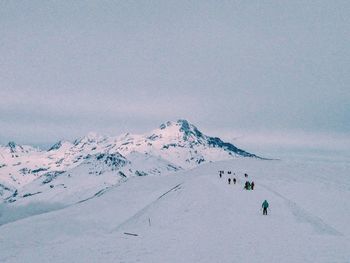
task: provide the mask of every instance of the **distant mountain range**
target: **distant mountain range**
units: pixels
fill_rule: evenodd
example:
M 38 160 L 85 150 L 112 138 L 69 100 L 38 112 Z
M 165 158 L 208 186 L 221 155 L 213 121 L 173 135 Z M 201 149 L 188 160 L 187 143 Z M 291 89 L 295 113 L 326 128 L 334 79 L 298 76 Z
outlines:
M 48 150 L 42 150 L 29 146 L 18 145 L 14 142 L 10 142 L 5 146 L 0 146 L 0 198 L 6 202 L 25 202 L 35 197 L 41 200 L 48 200 L 60 202 L 67 197 L 72 202 L 78 202 L 120 182 L 132 176 L 140 176 L 166 174 L 195 167 L 203 163 L 245 157 L 260 158 L 218 138 L 205 135 L 192 124 L 185 120 L 179 120 L 175 122 L 168 121 L 152 132 L 142 135 L 125 134 L 117 137 L 108 137 L 90 133 L 86 136 L 73 142 L 63 141 L 57 142 Z

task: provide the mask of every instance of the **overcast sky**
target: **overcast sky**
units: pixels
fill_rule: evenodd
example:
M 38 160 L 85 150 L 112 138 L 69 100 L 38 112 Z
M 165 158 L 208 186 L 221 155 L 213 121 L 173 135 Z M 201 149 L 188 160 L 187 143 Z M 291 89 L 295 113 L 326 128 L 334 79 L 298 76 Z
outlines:
M 324 140 L 328 146 L 350 144 L 350 1 L 175 1 L 0 1 L 0 143 L 4 144 L 11 140 L 31 144 L 43 144 L 52 143 L 60 139 L 72 139 L 93 131 L 108 135 L 117 135 L 124 132 L 145 132 L 155 128 L 165 121 L 181 118 L 188 119 L 205 132 L 232 140 L 241 138 L 242 143 L 285 143 L 296 144 Z

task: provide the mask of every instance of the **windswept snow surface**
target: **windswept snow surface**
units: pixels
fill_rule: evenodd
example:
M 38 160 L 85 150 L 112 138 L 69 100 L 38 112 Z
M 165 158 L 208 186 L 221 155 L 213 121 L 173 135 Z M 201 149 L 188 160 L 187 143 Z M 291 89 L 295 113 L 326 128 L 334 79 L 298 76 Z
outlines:
M 350 167 L 348 163 L 335 163 L 271 161 L 265 161 L 254 159 L 238 159 L 229 161 L 209 163 L 188 171 L 179 172 L 175 175 L 159 176 L 130 177 L 124 182 L 114 186 L 99 195 L 87 200 L 56 211 L 30 217 L 0 226 L 0 262 L 148 262 L 152 263 L 165 262 L 266 262 L 270 263 L 321 262 L 350 262 L 350 182 L 348 178 Z M 228 174 L 224 174 L 223 178 L 219 178 L 218 170 L 232 171 L 238 180 L 237 185 L 227 184 Z M 256 187 L 254 191 L 243 191 L 244 175 L 246 171 L 249 175 L 248 180 L 254 180 Z M 269 201 L 271 209 L 268 216 L 263 216 L 260 209 L 264 198 Z M 7 211 L 4 207 L 0 216 L 6 216 Z

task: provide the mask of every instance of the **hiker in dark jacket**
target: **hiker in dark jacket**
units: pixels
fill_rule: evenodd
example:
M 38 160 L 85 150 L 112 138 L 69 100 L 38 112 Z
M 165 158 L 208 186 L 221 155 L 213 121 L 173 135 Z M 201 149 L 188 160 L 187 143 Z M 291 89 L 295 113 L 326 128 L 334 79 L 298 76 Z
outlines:
M 251 183 L 251 190 L 254 190 L 254 187 L 255 185 L 253 180 Z
M 228 178 L 228 184 L 232 183 L 231 182 L 231 178 Z
M 267 210 L 269 206 L 269 202 L 268 204 L 267 200 L 264 200 L 263 204 L 262 202 L 263 215 L 267 215 Z
M 248 175 L 246 172 L 244 175 L 247 179 Z
M 236 184 L 236 178 L 233 178 L 233 183 Z

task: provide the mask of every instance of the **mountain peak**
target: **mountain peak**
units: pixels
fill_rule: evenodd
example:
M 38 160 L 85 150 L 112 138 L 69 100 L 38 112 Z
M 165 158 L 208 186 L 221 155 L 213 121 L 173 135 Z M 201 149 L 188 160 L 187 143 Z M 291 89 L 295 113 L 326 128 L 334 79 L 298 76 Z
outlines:
M 7 146 L 10 148 L 14 148 L 18 145 L 13 141 L 9 141 L 11 142 L 8 142 Z
M 190 122 L 184 119 L 179 119 L 175 122 L 181 125 L 188 125 L 189 127 L 190 123 L 192 125 Z
M 62 141 L 59 141 L 52 146 L 51 147 L 48 151 L 58 150 L 62 145 Z
M 168 121 L 160 125 L 160 132 L 164 134 L 164 133 L 169 135 L 172 136 L 180 136 L 186 141 L 191 137 L 198 140 L 199 139 L 203 139 L 204 135 L 198 130 L 196 126 L 195 126 L 188 121 L 184 119 L 180 119 L 176 121 Z
M 166 129 L 166 128 L 174 125 L 175 124 L 171 121 L 167 121 L 166 123 L 162 123 L 159 127 L 161 130 Z
M 91 132 L 91 131 L 83 138 L 85 138 L 92 141 L 96 141 L 104 137 L 95 132 Z
M 181 120 L 181 119 L 176 122 L 180 125 L 180 131 L 184 132 L 186 136 L 194 135 L 196 137 L 202 138 L 203 136 L 203 134 L 197 129 L 198 128 L 186 120 Z
M 18 151 L 16 150 L 23 150 L 23 147 L 22 146 L 17 144 L 13 141 L 9 141 L 11 142 L 8 142 L 7 146 L 10 150 L 11 153 L 14 153 Z
M 184 125 L 185 126 L 189 126 L 193 124 L 190 124 L 190 122 L 184 119 L 179 119 L 176 121 L 168 121 L 160 125 L 160 128 L 163 129 L 167 127 L 175 126 L 179 126 L 180 124 L 180 126 Z
M 81 143 L 97 143 L 102 141 L 107 138 L 103 136 L 98 134 L 95 132 L 89 132 L 87 135 L 79 139 L 77 139 L 74 141 L 74 145 L 77 145 Z
M 165 148 L 171 145 L 177 145 L 180 147 L 188 147 L 192 148 L 196 145 L 207 145 L 207 136 L 197 129 L 197 127 L 188 121 L 184 119 L 179 119 L 176 121 L 170 121 L 166 122 L 161 125 L 159 130 L 153 131 L 152 135 L 147 138 L 152 138 L 153 142 L 156 138 L 161 138 L 162 143 Z

